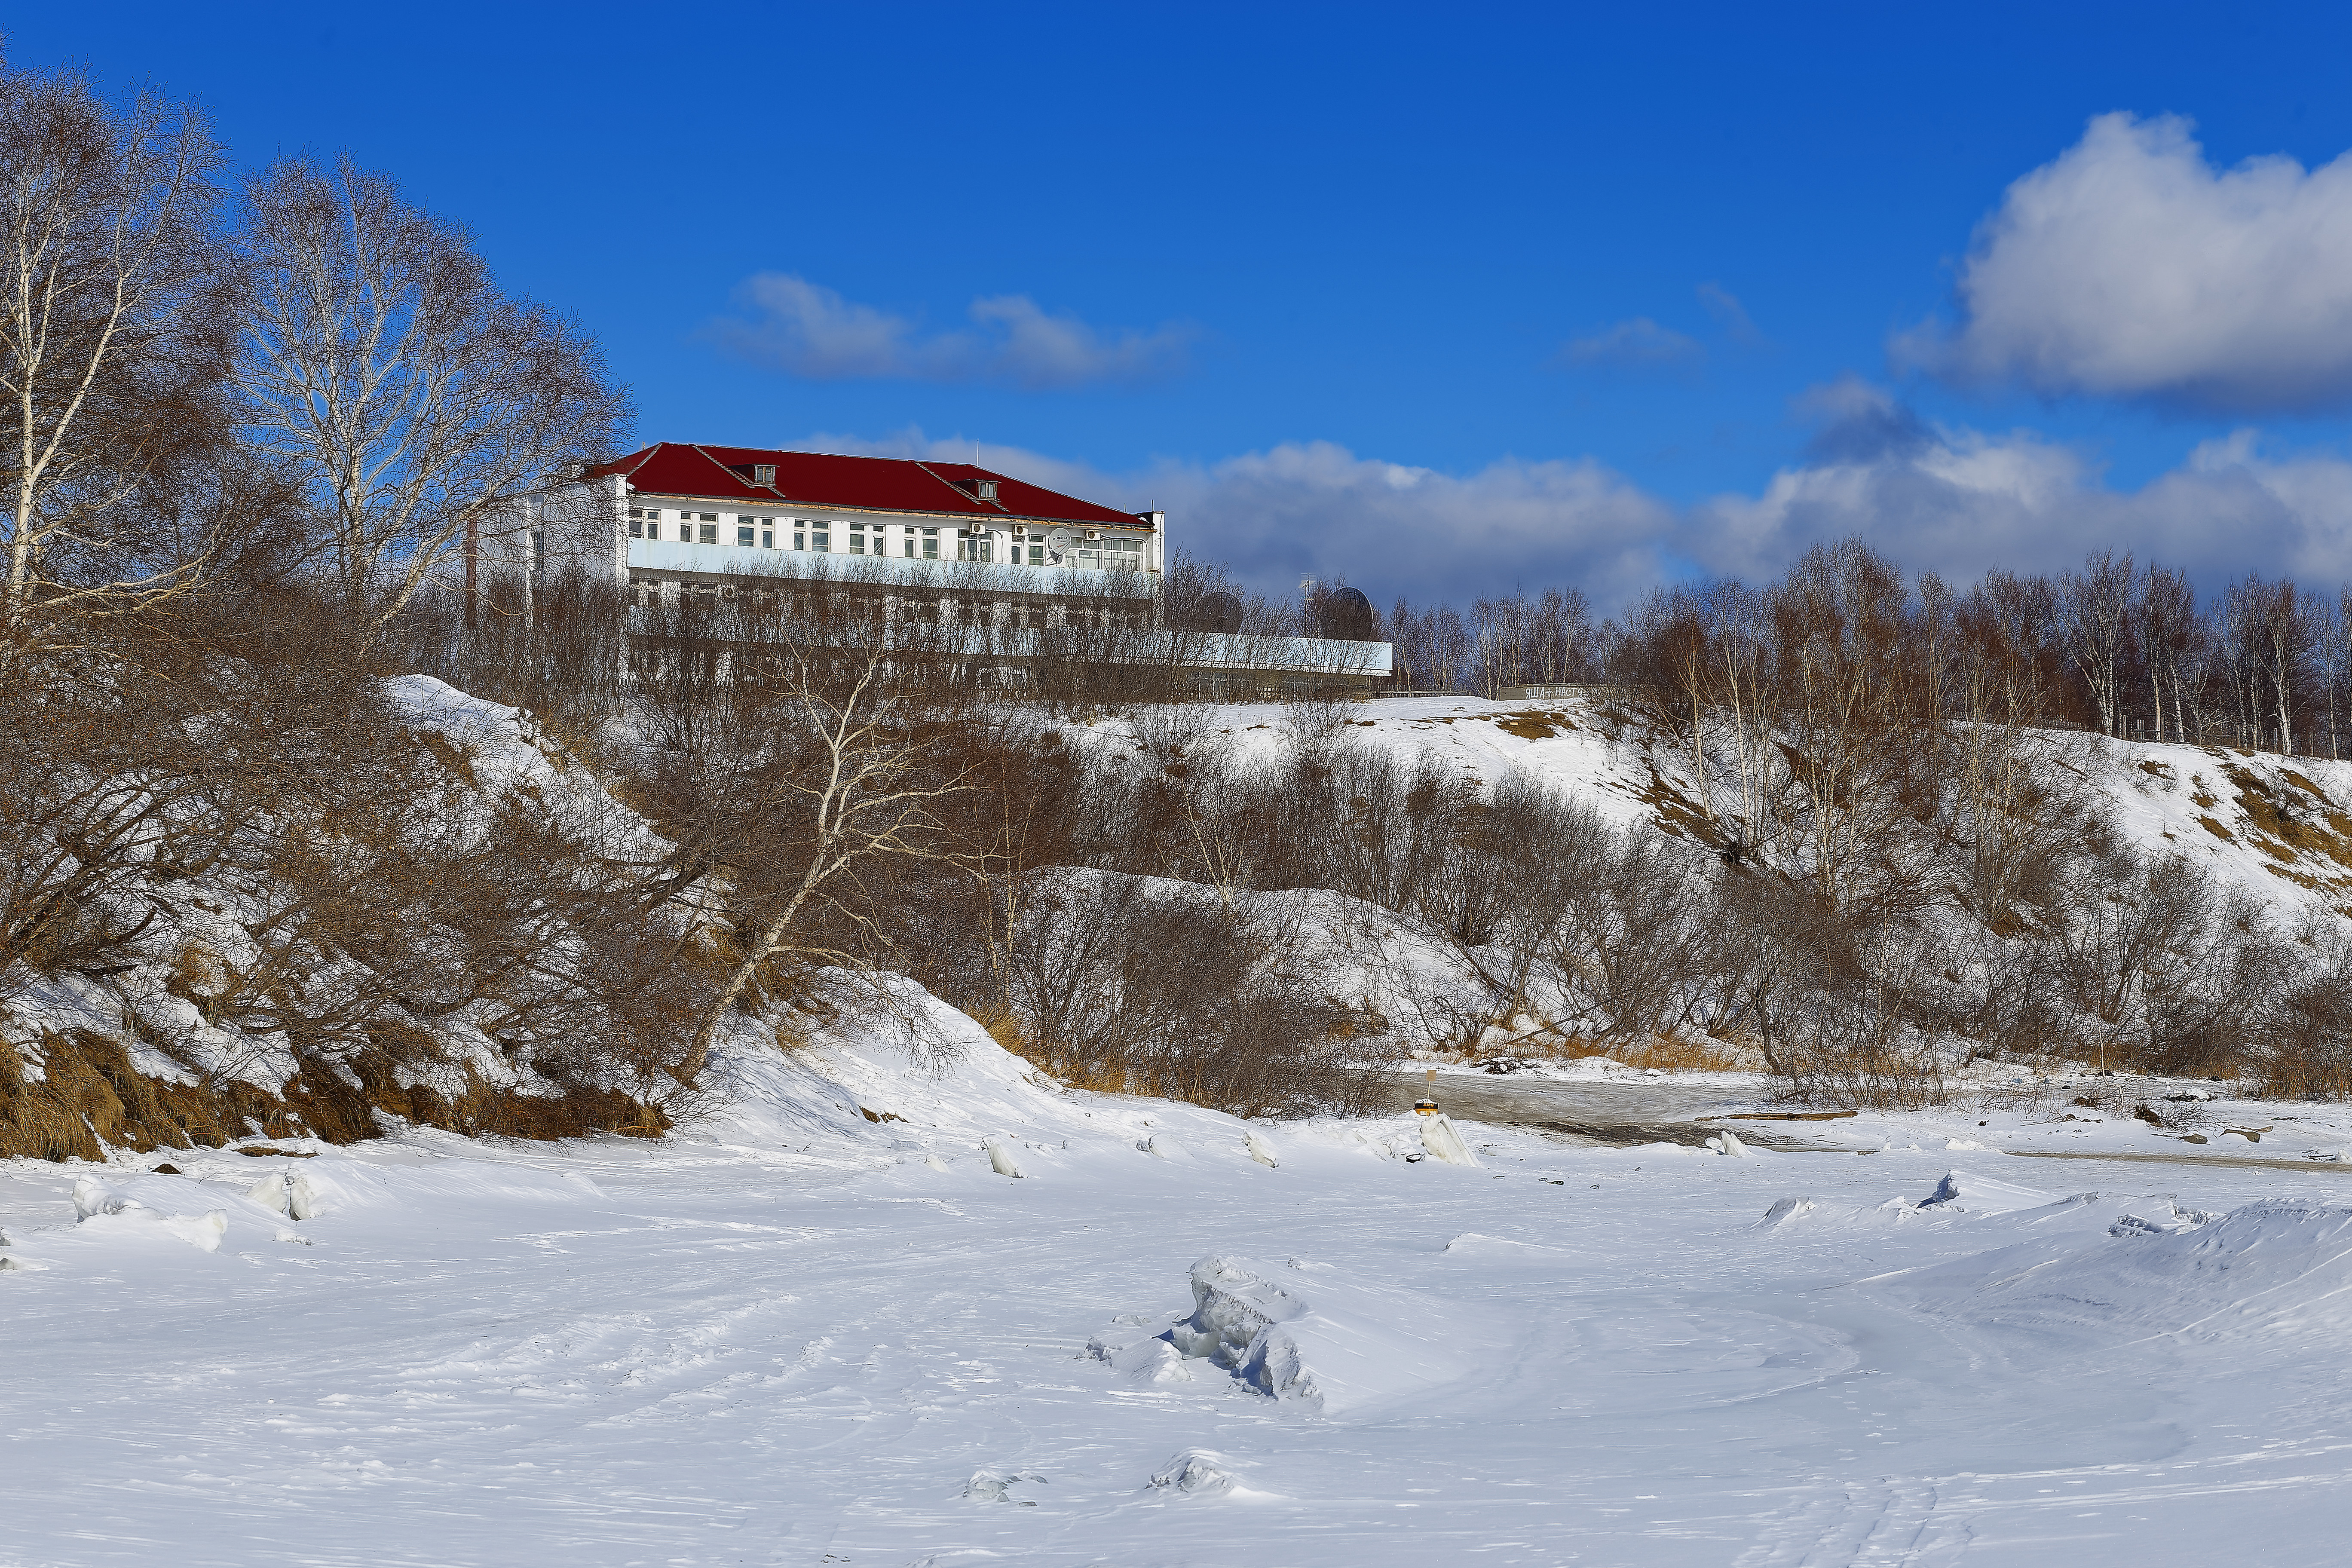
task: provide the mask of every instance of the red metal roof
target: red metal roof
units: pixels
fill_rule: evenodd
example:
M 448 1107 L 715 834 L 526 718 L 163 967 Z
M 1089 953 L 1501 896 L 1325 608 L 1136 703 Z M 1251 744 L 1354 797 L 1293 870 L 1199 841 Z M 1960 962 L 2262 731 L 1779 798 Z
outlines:
M 971 465 L 662 442 L 589 470 L 589 478 L 622 473 L 635 490 L 658 494 L 742 500 L 754 503 L 1046 521 L 1135 528 L 1142 519 Z M 777 469 L 773 487 L 752 484 L 752 467 L 771 464 Z M 997 500 L 978 500 L 974 480 L 997 480 Z

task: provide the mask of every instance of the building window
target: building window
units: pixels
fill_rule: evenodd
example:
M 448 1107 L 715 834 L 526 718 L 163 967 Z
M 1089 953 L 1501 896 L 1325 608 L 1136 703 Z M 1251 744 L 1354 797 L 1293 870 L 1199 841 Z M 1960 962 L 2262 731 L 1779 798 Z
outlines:
M 1104 563 L 1107 569 L 1134 572 L 1142 570 L 1141 540 L 1132 537 L 1109 536 L 1103 542 Z
M 630 508 L 628 513 L 628 536 L 632 538 L 643 538 L 658 539 L 659 508 Z
M 755 484 L 765 487 L 772 487 L 775 484 L 776 466 L 770 464 L 754 464 L 753 468 L 753 479 Z
M 940 530 L 936 528 L 925 528 L 921 530 L 922 559 L 940 560 Z
M 960 530 L 957 542 L 957 560 L 966 562 L 987 563 L 992 560 L 992 538 L 983 531 Z
M 866 524 L 853 524 L 849 526 L 847 541 L 847 552 L 853 555 L 862 555 L 866 553 Z
M 813 552 L 829 552 L 830 542 L 829 524 L 822 521 L 813 521 L 813 527 L 811 547 Z
M 807 549 L 805 530 L 796 525 L 792 535 L 793 542 L 792 548 L 797 552 L 803 552 Z
M 903 555 L 907 558 L 914 558 L 917 554 L 917 546 L 915 533 L 913 528 L 908 528 L 905 531 L 903 542 Z
M 761 531 L 761 547 L 766 549 L 774 549 L 774 531 L 772 528 L 763 527 Z
M 1043 566 L 1045 563 L 1045 551 L 1043 543 L 1033 543 L 1027 545 L 1028 563 L 1034 566 Z

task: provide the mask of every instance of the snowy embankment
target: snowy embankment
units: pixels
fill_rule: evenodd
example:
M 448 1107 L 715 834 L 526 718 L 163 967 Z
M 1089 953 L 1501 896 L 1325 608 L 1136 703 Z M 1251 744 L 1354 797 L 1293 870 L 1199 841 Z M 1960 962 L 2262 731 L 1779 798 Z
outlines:
M 1874 1154 L 1581 1148 L 1464 1123 L 1460 1151 L 1413 1118 L 1264 1128 L 1196 1108 L 1059 1091 L 956 1016 L 902 992 L 919 1035 L 870 1022 L 792 1058 L 752 1050 L 730 1060 L 740 1101 L 691 1136 L 530 1145 L 418 1132 L 342 1149 L 308 1142 L 111 1163 L 0 1167 L 1 1301 L 10 1348 L 0 1563 L 1417 1563 L 1457 1552 L 1500 1563 L 1788 1563 L 2334 1559 L 2340 1523 L 2352 1289 L 2352 1184 L 2339 1172 L 2028 1161 L 1945 1146 L 1943 1119 L 1880 1118 Z
M 0 1149 L 93 1155 L 102 1147 L 182 1148 L 253 1131 L 357 1139 L 465 1100 L 553 1103 L 566 1089 L 544 1077 L 530 1054 L 492 1037 L 494 985 L 479 982 L 471 995 L 436 974 L 409 989 L 387 985 L 342 943 L 299 944 L 293 911 L 316 903 L 328 875 L 308 889 L 289 882 L 284 867 L 298 857 L 246 845 L 203 865 L 156 876 L 112 914 L 140 933 L 125 960 L 91 971 L 39 973 L 20 964 L 1 973 L 0 1083 Z M 527 714 L 420 675 L 385 680 L 387 716 L 434 781 L 403 826 L 411 852 L 453 858 L 498 842 L 501 809 L 522 805 L 578 850 L 614 862 L 657 863 L 668 847 L 646 821 L 618 800 L 589 766 L 544 736 Z M 587 963 L 578 934 L 551 920 L 539 932 L 538 957 L 549 972 Z M 399 957 L 465 945 L 426 913 L 390 946 Z M 372 1081 L 352 1068 L 359 1038 L 400 1037 L 404 1047 Z M 341 876 L 365 860 L 323 825 L 305 844 Z M 304 1057 L 289 1044 L 305 1016 L 310 1033 L 341 1047 Z M 428 1007 L 429 993 L 455 988 L 460 1005 Z
M 2211 747 L 2115 741 L 2081 731 L 2049 731 L 2050 764 L 2088 783 L 2123 840 L 2149 854 L 2181 853 L 2225 880 L 2282 908 L 2352 914 L 2352 763 Z M 1652 825 L 1675 837 L 1689 837 L 1698 791 L 1685 750 L 1664 741 L 1616 704 L 1588 696 L 1535 702 L 1497 702 L 1468 698 L 1424 698 L 1373 701 L 1344 732 L 1354 742 L 1389 746 L 1406 757 L 1431 751 L 1472 777 L 1491 780 L 1516 767 L 1536 773 L 1583 795 L 1619 826 Z M 1223 710 L 1214 730 L 1244 752 L 1293 744 L 1281 708 L 1263 705 Z

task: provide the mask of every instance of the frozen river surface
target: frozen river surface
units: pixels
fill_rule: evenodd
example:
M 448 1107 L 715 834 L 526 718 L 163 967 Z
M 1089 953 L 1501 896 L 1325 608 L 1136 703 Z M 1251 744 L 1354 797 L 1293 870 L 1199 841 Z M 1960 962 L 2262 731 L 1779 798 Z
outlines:
M 1056 1094 L 979 1043 L 949 1078 L 928 1078 L 876 1047 L 776 1077 L 761 1092 L 825 1110 L 746 1117 L 704 1142 L 502 1147 L 427 1137 L 291 1160 L 215 1152 L 109 1166 L 2 1165 L 0 1564 L 1696 1564 L 2338 1563 L 2352 1514 L 2352 1187 L 2336 1173 L 2014 1159 L 1915 1128 L 1866 1156 L 1580 1146 L 1465 1122 L 1475 1166 L 1427 1158 L 1411 1118 L 1268 1129 L 1185 1108 Z

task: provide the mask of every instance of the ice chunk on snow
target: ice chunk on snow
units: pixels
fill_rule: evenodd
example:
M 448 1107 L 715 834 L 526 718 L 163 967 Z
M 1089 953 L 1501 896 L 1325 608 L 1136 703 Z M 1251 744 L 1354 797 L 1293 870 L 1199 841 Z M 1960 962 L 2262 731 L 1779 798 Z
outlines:
M 1305 1314 L 1305 1303 L 1281 1288 L 1265 1280 L 1237 1262 L 1213 1256 L 1197 1261 L 1190 1274 L 1196 1310 L 1171 1331 L 1171 1342 L 1188 1357 L 1207 1358 L 1276 1397 L 1314 1398 L 1317 1392 L 1290 1340 L 1267 1333 L 1276 1325 Z
M 2158 1200 L 2156 1205 L 2148 1205 L 2148 1214 L 2126 1213 L 2107 1227 L 2107 1236 L 2119 1239 L 2146 1236 L 2175 1236 L 2188 1234 L 2211 1222 L 2219 1216 L 2205 1211 L 2182 1207 L 2169 1200 Z
M 1278 1167 L 1279 1162 L 1277 1152 L 1271 1143 L 1254 1130 L 1244 1130 L 1245 1145 L 1250 1157 L 1257 1163 L 1271 1168 Z
M 992 1171 L 999 1174 L 1013 1178 L 1023 1178 L 1025 1173 L 1018 1163 L 1012 1145 L 1008 1140 L 992 1135 L 983 1142 L 983 1148 L 989 1156 Z
M 935 1153 L 927 1153 L 922 1163 L 933 1170 L 943 1172 L 949 1170 L 949 1166 Z
M 73 1190 L 73 1200 L 77 1222 L 85 1221 L 98 1215 L 120 1213 L 127 1202 L 103 1181 L 94 1177 L 77 1177 Z
M 225 1210 L 213 1209 L 199 1216 L 175 1215 L 159 1218 L 162 1228 L 206 1252 L 217 1251 L 227 1228 L 227 1215 Z
M 1129 1340 L 1108 1330 L 1093 1337 L 1087 1344 L 1088 1354 L 1108 1365 L 1126 1381 L 1144 1387 L 1191 1382 L 1195 1380 L 1185 1357 L 1165 1335 Z
M 1423 1118 L 1420 1130 L 1423 1147 L 1432 1158 L 1445 1163 L 1475 1168 L 1479 1163 L 1447 1117 L 1443 1112 Z
M 975 1472 L 962 1494 L 967 1500 L 996 1502 L 1012 1501 L 1023 1506 L 1035 1506 L 1034 1500 L 1008 1497 L 1008 1489 L 1016 1484 L 1025 1482 L 1044 1484 L 1047 1478 L 1038 1474 L 987 1468 Z
M 1221 1465 L 1222 1457 L 1209 1450 L 1189 1449 L 1176 1455 L 1151 1479 L 1151 1487 L 1194 1496 L 1214 1496 L 1229 1494 L 1234 1488 L 1234 1477 Z
M 1779 1199 L 1768 1209 L 1761 1224 L 1768 1227 L 1779 1227 L 1794 1222 L 1813 1212 L 1819 1206 L 1813 1198 L 1802 1196 L 1790 1196 Z
M 1212 1256 L 1194 1264 L 1191 1278 L 1196 1310 L 1170 1329 L 1164 1340 L 1192 1359 L 1208 1359 L 1261 1394 L 1328 1411 L 1373 1398 L 1418 1392 L 1466 1373 L 1472 1363 L 1465 1348 L 1480 1341 L 1484 1321 L 1448 1303 L 1399 1290 L 1345 1283 L 1319 1270 L 1311 1281 L 1313 1303 L 1238 1258 Z
M 2060 1201 L 2055 1194 L 1953 1169 L 1945 1175 L 1934 1192 L 1916 1205 L 1922 1209 L 1939 1208 L 1969 1213 L 2000 1214 L 2042 1206 Z
M 1705 1146 L 1720 1155 L 1730 1156 L 1745 1156 L 1751 1152 L 1731 1131 L 1726 1130 L 1705 1140 Z
M 266 1175 L 248 1188 L 246 1196 L 273 1212 L 299 1221 L 311 1219 L 324 1210 L 318 1193 L 306 1174 L 299 1172 L 278 1171 Z
M 1189 1151 L 1171 1135 L 1165 1132 L 1154 1132 L 1136 1144 L 1139 1150 L 1164 1160 L 1192 1161 L 1192 1157 Z

